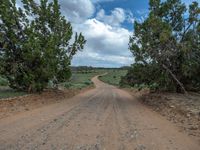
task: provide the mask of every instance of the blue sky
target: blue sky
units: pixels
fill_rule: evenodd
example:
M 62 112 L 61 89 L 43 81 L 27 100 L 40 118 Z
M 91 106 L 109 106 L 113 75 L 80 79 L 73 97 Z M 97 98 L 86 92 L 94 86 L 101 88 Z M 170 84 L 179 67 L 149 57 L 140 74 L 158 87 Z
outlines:
M 74 32 L 82 32 L 85 37 L 87 42 L 83 51 L 77 53 L 77 55 L 73 57 L 72 64 L 74 66 L 83 66 L 110 67 L 118 67 L 130 65 L 134 62 L 134 58 L 128 49 L 129 38 L 133 33 L 133 22 L 136 20 L 141 22 L 147 17 L 148 13 L 148 0 L 59 0 L 61 7 L 62 14 L 72 23 L 73 28 Z M 188 4 L 192 3 L 193 0 L 181 0 L 188 5 Z M 20 7 L 20 0 L 17 0 L 17 3 Z M 34 1 L 39 2 L 39 0 Z
M 130 13 L 133 15 L 130 17 L 141 19 L 141 17 L 146 17 L 144 16 L 148 14 L 148 0 L 113 0 L 109 1 L 100 1 L 95 5 L 97 9 L 96 11 L 98 12 L 99 10 L 104 9 L 107 14 L 108 14 L 113 10 L 116 8 L 121 8 L 126 11 L 128 12 L 126 13 Z M 122 23 L 122 27 L 126 28 L 130 30 L 134 29 L 133 28 L 133 24 L 131 23 L 126 20 Z M 95 18 L 95 15 L 94 16 Z

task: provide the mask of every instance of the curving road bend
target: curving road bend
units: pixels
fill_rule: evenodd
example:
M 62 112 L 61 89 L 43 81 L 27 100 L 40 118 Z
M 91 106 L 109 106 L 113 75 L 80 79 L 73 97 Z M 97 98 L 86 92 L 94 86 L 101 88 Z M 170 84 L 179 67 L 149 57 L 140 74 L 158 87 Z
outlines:
M 171 123 L 161 116 L 142 105 L 136 99 L 126 92 L 115 87 L 104 83 L 100 81 L 96 77 L 92 79 L 96 86 L 96 88 L 78 95 L 65 101 L 40 108 L 27 112 L 14 115 L 14 116 L 0 120 L 0 150 L 25 150 L 29 149 L 34 150 L 38 149 L 45 150 L 59 150 L 63 149 L 68 150 L 199 150 L 200 146 L 198 142 L 192 139 L 183 133 Z

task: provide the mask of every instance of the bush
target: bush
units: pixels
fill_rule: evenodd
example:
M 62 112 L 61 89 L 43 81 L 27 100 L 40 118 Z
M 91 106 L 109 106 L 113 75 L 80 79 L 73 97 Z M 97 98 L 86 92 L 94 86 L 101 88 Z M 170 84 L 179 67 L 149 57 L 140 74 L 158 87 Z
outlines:
M 91 85 L 93 83 L 91 81 L 87 81 L 83 83 L 86 85 Z
M 156 64 L 150 64 L 146 65 L 142 64 L 134 64 L 129 70 L 126 76 L 122 77 L 121 80 L 120 85 L 128 85 L 132 87 L 138 88 L 140 90 L 147 87 L 151 89 L 152 90 L 160 90 L 175 91 L 176 84 L 173 81 L 166 73 L 159 69 L 159 66 Z
M 8 86 L 9 83 L 8 82 L 5 78 L 0 77 L 0 86 Z
M 64 86 L 66 88 L 71 88 L 72 86 L 72 84 L 70 83 L 65 83 Z

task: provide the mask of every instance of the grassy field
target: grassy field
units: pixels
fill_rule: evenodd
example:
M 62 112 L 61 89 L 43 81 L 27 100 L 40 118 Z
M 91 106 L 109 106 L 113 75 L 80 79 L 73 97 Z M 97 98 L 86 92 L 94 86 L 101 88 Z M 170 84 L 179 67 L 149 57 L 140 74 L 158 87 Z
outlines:
M 26 95 L 27 93 L 26 92 L 22 92 L 14 90 L 6 86 L 0 86 L 0 99 L 6 98 L 10 98 L 20 96 Z
M 121 77 L 126 75 L 127 74 L 127 70 L 119 69 L 111 69 L 113 70 L 109 70 L 105 71 L 108 73 L 106 75 L 102 76 L 99 77 L 100 80 L 106 83 L 111 84 L 116 86 L 120 86 Z
M 62 84 L 65 88 L 74 89 L 80 89 L 84 88 L 93 84 L 91 80 L 94 76 L 101 74 L 104 71 L 99 71 L 101 70 L 97 71 L 85 73 L 74 72 L 72 75 L 71 79 L 67 82 L 66 83 L 62 83 Z

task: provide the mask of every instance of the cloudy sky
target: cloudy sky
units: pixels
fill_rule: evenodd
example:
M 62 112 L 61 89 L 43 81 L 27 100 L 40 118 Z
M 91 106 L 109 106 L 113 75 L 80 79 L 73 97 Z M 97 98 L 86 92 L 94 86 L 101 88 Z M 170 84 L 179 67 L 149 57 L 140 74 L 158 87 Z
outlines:
M 67 1 L 61 0 L 62 11 L 66 16 L 72 23 L 75 31 L 82 32 L 85 37 L 87 42 L 83 51 L 78 53 L 74 58 L 71 65 L 80 65 L 108 67 L 118 67 L 133 64 L 134 60 L 132 55 L 128 49 L 128 45 L 129 37 L 132 33 L 134 20 L 142 21 L 146 16 L 148 12 L 148 0 L 92 0 L 73 0 Z
M 133 64 L 134 60 L 132 55 L 128 49 L 128 44 L 129 38 L 133 31 L 133 24 L 134 20 L 143 21 L 148 14 L 148 0 L 59 0 L 62 9 L 62 13 L 72 24 L 74 31 L 78 32 L 82 32 L 85 37 L 87 42 L 83 51 L 78 53 L 72 60 L 72 65 L 77 66 L 82 65 L 101 67 L 118 67 Z M 194 0 L 181 0 L 188 4 Z

